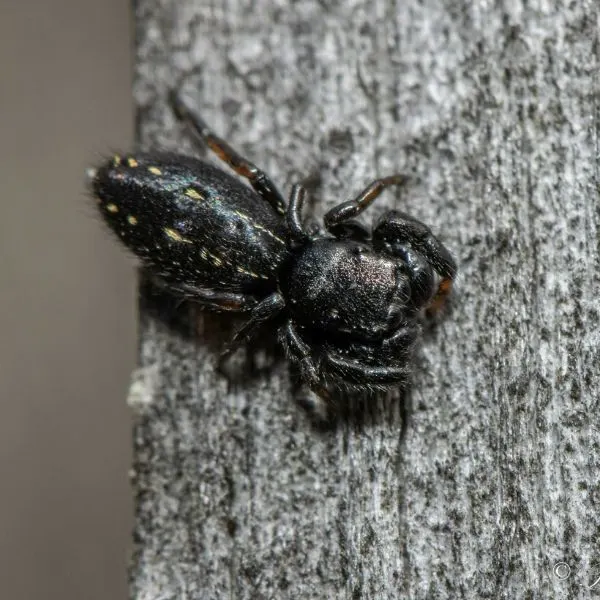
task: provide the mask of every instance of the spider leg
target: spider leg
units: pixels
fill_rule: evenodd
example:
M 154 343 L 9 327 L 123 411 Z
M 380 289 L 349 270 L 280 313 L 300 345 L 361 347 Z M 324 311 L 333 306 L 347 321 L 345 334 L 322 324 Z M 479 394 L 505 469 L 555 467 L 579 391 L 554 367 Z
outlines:
M 258 329 L 268 320 L 272 319 L 282 311 L 285 306 L 285 302 L 282 296 L 278 293 L 273 293 L 252 308 L 249 318 L 239 330 L 234 335 L 223 351 L 220 356 L 220 364 L 238 348 L 255 334 Z
M 336 225 L 328 230 L 339 240 L 350 239 L 356 241 L 368 242 L 371 238 L 371 230 L 357 219 L 353 219 L 349 218 L 342 223 Z
M 406 214 L 398 211 L 389 211 L 380 218 L 373 231 L 373 239 L 374 247 L 386 250 L 394 255 L 403 257 L 413 272 L 413 278 L 424 268 L 419 256 L 425 258 L 428 263 L 441 277 L 437 290 L 429 302 L 427 309 L 428 313 L 436 313 L 443 307 L 452 290 L 452 284 L 457 272 L 457 265 L 447 248 L 437 239 L 426 225 Z M 424 275 L 419 275 L 425 283 Z
M 408 356 L 410 350 L 416 341 L 420 331 L 420 327 L 416 324 L 411 324 L 397 330 L 389 337 L 384 339 L 382 343 L 382 348 L 386 355 L 403 356 Z
M 331 396 L 327 389 L 320 383 L 319 378 L 318 371 L 311 354 L 310 348 L 299 335 L 292 321 L 288 321 L 281 331 L 281 340 L 285 348 L 288 355 L 295 361 L 299 368 L 302 379 L 306 382 L 312 391 L 325 401 L 331 401 Z
M 401 258 L 404 264 L 404 271 L 407 267 L 410 273 L 411 285 L 411 301 L 415 310 L 418 311 L 431 300 L 434 293 L 436 279 L 432 267 L 426 258 L 422 256 L 419 252 L 408 246 L 404 245 L 396 245 L 398 246 L 385 248 L 386 252 L 390 253 L 394 256 Z
M 408 179 L 403 175 L 395 175 L 375 180 L 360 193 L 357 197 L 352 200 L 344 202 L 330 209 L 325 215 L 324 220 L 325 226 L 329 231 L 335 235 L 339 226 L 349 219 L 356 217 L 361 213 L 389 186 L 405 184 Z
M 285 214 L 285 202 L 282 196 L 266 173 L 241 155 L 229 145 L 226 141 L 214 134 L 195 108 L 185 101 L 179 93 L 173 90 L 170 94 L 170 101 L 174 111 L 180 120 L 185 123 L 198 140 L 207 145 L 213 152 L 239 175 L 245 178 L 260 196 L 271 204 L 278 213 Z
M 302 212 L 307 192 L 305 188 L 299 184 L 294 184 L 290 196 L 286 219 L 288 229 L 292 243 L 299 246 L 306 242 L 309 236 L 302 223 Z
M 181 296 L 182 301 L 187 300 L 208 308 L 219 311 L 238 312 L 250 311 L 257 303 L 257 299 L 252 296 L 241 294 L 222 292 L 218 292 L 193 285 L 189 285 L 173 282 L 158 275 L 151 275 L 150 278 L 154 284 L 161 288 L 167 289 L 171 293 Z
M 398 383 L 406 380 L 410 370 L 407 362 L 401 366 L 394 366 L 378 367 L 362 363 L 359 359 L 347 359 L 330 352 L 324 355 L 327 368 L 344 379 L 352 383 L 380 385 L 385 386 Z
M 307 193 L 306 189 L 299 184 L 295 184 L 292 188 L 286 216 L 286 221 L 292 244 L 296 246 L 302 246 L 313 235 L 318 234 L 318 226 L 315 224 L 307 224 L 302 218 L 302 212 Z M 339 239 L 347 238 L 366 241 L 370 239 L 370 231 L 358 221 L 354 219 L 348 218 L 347 220 L 332 227 L 330 230 Z

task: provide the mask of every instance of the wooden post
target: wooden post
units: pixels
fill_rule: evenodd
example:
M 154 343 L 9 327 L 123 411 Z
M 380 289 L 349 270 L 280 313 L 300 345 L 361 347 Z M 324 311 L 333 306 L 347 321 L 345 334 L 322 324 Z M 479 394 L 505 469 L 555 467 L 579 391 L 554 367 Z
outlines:
M 137 1 L 136 88 L 140 146 L 196 152 L 166 104 L 168 88 L 183 85 L 212 127 L 269 173 L 287 193 L 295 180 L 309 182 L 317 217 L 376 177 L 398 172 L 414 174 L 416 183 L 403 194 L 391 191 L 366 215 L 370 220 L 389 206 L 405 210 L 429 224 L 456 255 L 461 270 L 452 312 L 427 332 L 417 357 L 405 423 L 398 403 L 375 402 L 364 419 L 346 419 L 330 431 L 318 431 L 294 402 L 285 362 L 233 382 L 215 371 L 218 348 L 231 332 L 229 319 L 208 314 L 192 320 L 188 311 L 156 301 L 151 288 L 143 287 L 140 360 L 129 399 L 136 415 L 133 483 L 136 497 L 135 553 L 131 573 L 132 597 L 141 600 L 196 598 L 346 598 L 350 599 L 591 598 L 600 591 L 600 551 L 598 396 L 600 391 L 598 129 L 600 99 L 598 5 L 591 0 L 476 2 L 464 0 L 354 0 L 350 2 Z

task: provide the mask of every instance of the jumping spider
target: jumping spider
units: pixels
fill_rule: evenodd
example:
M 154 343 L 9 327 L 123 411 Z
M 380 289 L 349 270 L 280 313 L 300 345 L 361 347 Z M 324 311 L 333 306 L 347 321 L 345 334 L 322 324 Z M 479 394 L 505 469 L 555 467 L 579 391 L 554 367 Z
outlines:
M 225 163 L 249 182 L 251 188 L 222 170 L 191 157 L 164 153 L 144 153 L 113 157 L 91 172 L 91 186 L 107 224 L 160 282 L 182 296 L 215 310 L 247 312 L 249 317 L 224 350 L 223 356 L 229 355 L 269 320 L 277 324 L 281 345 L 303 379 L 319 396 L 329 398 L 335 389 L 384 389 L 406 380 L 411 352 L 420 330 L 417 318 L 423 308 L 436 312 L 449 296 L 457 268 L 452 256 L 426 225 L 399 211 L 387 211 L 369 230 L 355 220 L 387 187 L 405 182 L 401 174 L 372 181 L 355 199 L 334 206 L 324 217 L 324 231 L 308 230 L 301 215 L 307 192 L 301 185 L 293 185 L 288 205 L 268 176 L 213 133 L 192 106 L 174 93 L 171 100 L 178 117 Z

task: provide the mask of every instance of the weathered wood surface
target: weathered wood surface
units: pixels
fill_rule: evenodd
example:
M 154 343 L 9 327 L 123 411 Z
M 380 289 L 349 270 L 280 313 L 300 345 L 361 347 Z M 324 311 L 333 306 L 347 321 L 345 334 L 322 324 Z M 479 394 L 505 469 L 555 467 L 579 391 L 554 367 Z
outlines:
M 288 371 L 283 363 L 246 380 L 231 381 L 215 372 L 215 360 L 228 320 L 209 316 L 200 335 L 184 336 L 175 318 L 157 318 L 146 290 L 142 304 L 140 364 L 130 398 L 136 416 L 134 482 L 137 509 L 131 597 L 147 600 L 193 598 L 507 598 L 593 598 L 600 594 L 600 555 L 598 394 L 599 390 L 599 205 L 598 188 L 600 61 L 598 6 L 595 1 L 354 0 L 329 2 L 137 0 L 137 88 L 140 146 L 194 151 L 166 105 L 167 88 L 183 82 L 211 124 L 268 171 L 286 192 L 295 180 L 308 180 L 316 198 L 314 213 L 318 216 L 377 176 L 399 171 L 415 173 L 419 181 L 403 195 L 388 191 L 371 215 L 392 206 L 406 208 L 437 231 L 459 259 L 460 277 L 453 312 L 427 335 L 417 358 L 406 426 L 398 404 L 377 403 L 364 420 L 349 418 L 327 433 L 315 429 L 293 399 Z

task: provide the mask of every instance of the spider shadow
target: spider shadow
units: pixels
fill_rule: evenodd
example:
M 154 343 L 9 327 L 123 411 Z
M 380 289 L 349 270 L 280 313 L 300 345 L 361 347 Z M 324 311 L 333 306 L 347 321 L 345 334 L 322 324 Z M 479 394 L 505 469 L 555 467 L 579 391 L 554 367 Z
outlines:
M 307 416 L 311 426 L 315 432 L 323 435 L 332 434 L 345 429 L 359 432 L 385 425 L 398 429 L 400 438 L 404 439 L 406 431 L 412 412 L 412 398 L 410 392 L 411 386 L 410 382 L 387 391 L 371 389 L 367 390 L 339 390 L 326 400 L 307 390 L 298 375 L 294 373 L 292 392 L 295 401 Z
M 183 339 L 205 347 L 211 355 L 215 357 L 215 369 L 226 378 L 231 385 L 241 384 L 261 378 L 271 371 L 276 365 L 284 360 L 283 351 L 278 347 L 275 332 L 270 335 L 261 335 L 252 341 L 252 351 L 247 344 L 222 363 L 219 359 L 227 341 L 231 340 L 234 334 L 246 320 L 247 316 L 242 313 L 228 312 L 220 312 L 212 310 L 174 294 L 164 287 L 158 284 L 145 272 L 141 270 L 139 289 L 140 296 L 139 303 L 141 318 L 150 318 L 158 320 L 172 332 Z
M 147 318 L 156 319 L 181 338 L 205 347 L 216 358 L 214 367 L 227 380 L 229 389 L 233 390 L 237 386 L 251 385 L 261 378 L 269 377 L 275 368 L 285 362 L 285 355 L 277 340 L 276 329 L 265 327 L 265 334 L 258 336 L 243 346 L 225 361 L 221 363 L 218 359 L 227 342 L 247 319 L 245 314 L 213 311 L 175 295 L 166 288 L 157 284 L 143 269 L 140 273 L 140 310 L 142 321 Z M 299 407 L 316 433 L 324 434 L 333 433 L 343 428 L 348 428 L 359 431 L 386 424 L 396 427 L 400 424 L 400 436 L 403 437 L 412 412 L 410 381 L 392 391 L 366 390 L 337 390 L 330 400 L 323 400 L 307 389 L 294 369 L 290 366 L 291 392 L 290 404 Z M 429 327 L 433 335 L 435 324 Z

